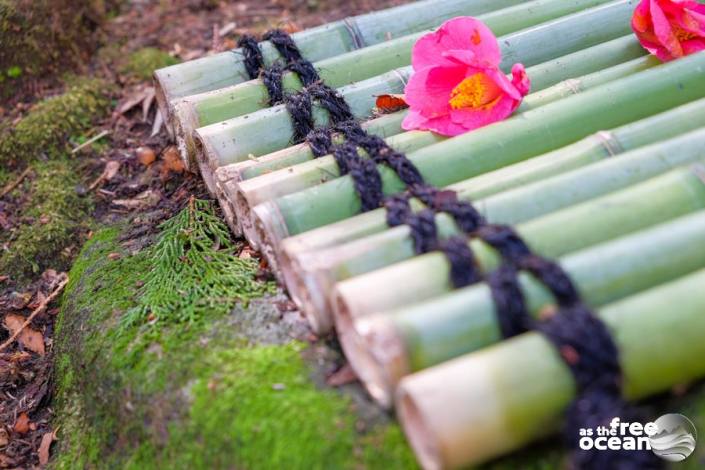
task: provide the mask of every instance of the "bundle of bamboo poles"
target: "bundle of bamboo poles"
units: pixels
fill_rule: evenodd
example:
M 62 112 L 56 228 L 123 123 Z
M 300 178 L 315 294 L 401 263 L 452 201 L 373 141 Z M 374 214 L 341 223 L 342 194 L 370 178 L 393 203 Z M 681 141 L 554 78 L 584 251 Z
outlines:
M 583 302 L 605 321 L 619 349 L 627 399 L 645 397 L 680 382 L 705 377 L 705 361 L 679 369 L 681 359 L 704 352 L 698 338 L 705 330 L 698 313 L 705 305 L 705 296 L 688 290 L 705 280 L 705 85 L 705 51 L 665 64 L 648 55 L 628 29 L 636 0 L 460 0 L 448 2 L 424 1 L 296 33 L 293 40 L 329 86 L 338 89 L 367 133 L 383 137 L 390 147 L 405 153 L 429 184 L 454 192 L 460 201 L 471 202 L 488 224 L 510 224 L 534 254 L 555 259 L 576 285 Z M 267 95 L 261 79 L 248 80 L 241 51 L 233 51 L 156 71 L 160 107 L 169 118 L 184 159 L 200 171 L 209 189 L 218 198 L 230 228 L 262 251 L 277 276 L 319 334 L 335 328 L 347 358 L 372 397 L 385 407 L 394 405 L 421 464 L 427 468 L 455 468 L 479 463 L 516 449 L 556 429 L 575 391 L 570 370 L 543 335 L 530 332 L 508 340 L 502 338 L 491 288 L 484 281 L 460 288 L 453 286 L 449 259 L 439 250 L 418 255 L 409 225 L 388 227 L 384 208 L 360 213 L 361 203 L 350 176 L 342 176 L 333 156 L 315 157 L 307 143 L 292 145 L 293 123 L 284 105 L 266 107 Z M 524 62 L 533 87 L 512 118 L 454 138 L 400 128 L 407 111 L 375 115 L 375 95 L 401 92 L 410 73 L 410 49 L 418 37 L 447 18 L 462 14 L 478 15 L 499 38 L 505 72 L 512 63 Z M 502 255 L 485 241 L 463 233 L 451 215 L 437 212 L 434 218 L 438 241 L 465 236 L 479 273 L 489 275 L 502 264 Z M 535 276 L 522 271 L 517 280 L 529 314 L 541 320 L 558 301 Z M 391 168 L 378 166 L 386 196 L 403 192 L 405 186 Z M 645 363 L 646 334 L 658 335 L 657 363 Z M 290 93 L 303 88 L 297 76 L 287 72 L 282 83 Z M 663 319 L 658 309 L 675 302 L 683 305 L 673 319 Z M 268 67 L 279 55 L 267 41 L 259 44 Z M 318 127 L 328 124 L 329 113 L 314 103 L 314 118 Z M 512 387 L 530 376 L 536 390 Z M 426 209 L 421 200 L 410 199 L 412 211 Z M 507 428 L 507 417 L 520 425 Z

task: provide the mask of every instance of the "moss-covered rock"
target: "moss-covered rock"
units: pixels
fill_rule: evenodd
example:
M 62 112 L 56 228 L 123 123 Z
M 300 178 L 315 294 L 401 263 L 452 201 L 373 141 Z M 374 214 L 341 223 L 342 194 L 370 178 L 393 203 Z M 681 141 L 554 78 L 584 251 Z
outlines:
M 35 176 L 27 181 L 17 191 L 28 191 L 31 202 L 22 214 L 23 223 L 13 230 L 3 232 L 0 239 L 7 247 L 0 255 L 0 273 L 10 275 L 13 279 L 23 281 L 28 279 L 49 267 L 60 270 L 67 269 L 72 258 L 71 247 L 75 256 L 82 234 L 88 231 L 87 220 L 93 205 L 89 198 L 79 195 L 77 191 L 79 180 L 70 162 L 64 159 L 34 165 Z
M 110 88 L 104 81 L 97 79 L 77 79 L 67 86 L 66 91 L 60 95 L 43 100 L 36 105 L 18 122 L 12 125 L 6 123 L 0 127 L 0 166 L 7 168 L 21 166 L 41 156 L 55 158 L 66 155 L 70 148 L 70 141 L 89 129 L 96 120 L 106 114 L 112 104 L 109 95 Z
M 319 347 L 291 338 L 269 284 L 257 280 L 258 264 L 253 260 L 234 258 L 240 284 L 221 289 L 226 308 L 201 309 L 195 317 L 164 314 L 164 306 L 153 293 L 159 289 L 148 281 L 163 267 L 161 254 L 174 245 L 202 250 L 205 244 L 181 243 L 198 229 L 212 237 L 211 249 L 231 255 L 234 247 L 225 241 L 214 243 L 225 226 L 208 218 L 200 218 L 208 223 L 195 230 L 168 230 L 176 225 L 184 229 L 184 220 L 168 224 L 156 244 L 133 255 L 120 242 L 120 229 L 102 229 L 87 243 L 70 273 L 70 282 L 64 294 L 57 332 L 57 425 L 61 427 L 60 451 L 54 465 L 58 468 L 294 468 L 414 468 L 414 460 L 396 424 L 377 424 L 361 433 L 353 399 L 312 379 L 314 366 L 310 354 Z M 191 289 L 192 279 L 172 295 L 199 302 Z M 141 315 L 126 322 L 129 312 L 141 311 L 152 302 L 160 316 Z M 233 273 L 216 269 L 200 281 L 208 285 L 216 275 L 233 277 Z M 243 319 L 256 319 L 258 334 L 252 334 L 254 322 Z M 177 256 L 190 264 L 188 252 Z M 184 309 L 183 300 L 177 300 L 176 310 Z M 164 238 L 179 238 L 183 240 L 166 243 Z M 253 299 L 245 305 L 237 299 Z
M 167 53 L 159 49 L 151 47 L 146 47 L 133 52 L 121 69 L 123 73 L 130 75 L 139 80 L 150 80 L 155 70 L 178 63 L 180 61 Z
M 119 0 L 0 0 L 0 80 L 0 99 L 6 98 L 12 94 L 14 89 L 26 79 L 49 74 L 75 67 L 86 59 L 88 53 L 95 47 L 96 41 L 94 31 L 103 22 L 107 11 L 118 4 Z

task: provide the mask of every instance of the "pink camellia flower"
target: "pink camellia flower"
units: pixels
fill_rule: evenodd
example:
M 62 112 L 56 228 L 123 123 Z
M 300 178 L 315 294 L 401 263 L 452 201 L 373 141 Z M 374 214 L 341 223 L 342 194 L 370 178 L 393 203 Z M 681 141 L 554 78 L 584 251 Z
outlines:
M 698 51 L 705 50 L 705 5 L 692 0 L 642 0 L 635 10 L 632 20 L 632 27 L 643 47 L 663 61 L 669 61 Z
M 405 99 L 410 109 L 401 126 L 407 130 L 429 130 L 448 136 L 455 136 L 506 118 L 517 108 L 530 89 L 530 82 L 522 64 L 515 64 L 512 69 L 512 81 L 499 69 L 501 53 L 497 40 L 489 28 L 480 21 L 471 17 L 457 17 L 446 22 L 435 32 L 423 36 L 416 43 L 412 51 L 412 64 L 414 71 L 405 89 Z

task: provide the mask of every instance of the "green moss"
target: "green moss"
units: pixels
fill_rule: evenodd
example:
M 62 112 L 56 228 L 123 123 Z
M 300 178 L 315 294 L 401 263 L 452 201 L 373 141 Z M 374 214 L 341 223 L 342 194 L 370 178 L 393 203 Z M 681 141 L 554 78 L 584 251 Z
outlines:
M 350 399 L 333 390 L 320 390 L 312 383 L 310 366 L 300 354 L 307 346 L 298 342 L 269 345 L 256 345 L 233 330 L 229 308 L 204 309 L 195 322 L 158 321 L 152 324 L 133 324 L 125 329 L 121 320 L 127 312 L 145 305 L 151 287 L 147 284 L 159 267 L 165 237 L 187 240 L 200 230 L 193 227 L 211 218 L 191 218 L 190 233 L 184 233 L 182 214 L 166 225 L 158 244 L 131 256 L 119 245 L 119 229 L 101 230 L 87 243 L 69 275 L 71 280 L 64 294 L 57 329 L 57 411 L 62 432 L 56 468 L 314 468 L 414 468 L 413 458 L 397 426 L 381 425 L 362 435 L 355 430 L 357 418 Z M 207 245 L 213 250 L 213 233 L 221 230 L 216 226 Z M 122 253 L 120 259 L 109 259 L 108 253 Z M 254 267 L 249 268 L 250 282 L 254 282 Z M 224 239 L 219 246 L 228 247 Z
M 42 155 L 52 158 L 63 156 L 70 150 L 70 138 L 79 136 L 90 128 L 96 119 L 106 114 L 109 109 L 108 87 L 104 81 L 97 79 L 81 79 L 73 82 L 63 94 L 41 101 L 23 118 L 13 126 L 6 125 L 0 128 L 0 166 L 13 167 L 28 163 Z
M 81 237 L 80 233 L 87 230 L 86 219 L 92 205 L 90 199 L 78 195 L 76 190 L 79 180 L 70 163 L 64 160 L 55 160 L 36 166 L 36 177 L 19 190 L 30 190 L 31 203 L 23 213 L 24 223 L 13 232 L 6 233 L 1 237 L 8 247 L 0 256 L 0 273 L 8 274 L 16 280 L 25 280 L 49 267 L 59 270 L 67 269 L 72 257 L 70 247 L 77 244 Z
M 122 69 L 123 73 L 131 75 L 136 78 L 142 80 L 150 80 L 155 70 L 175 64 L 180 61 L 165 52 L 155 48 L 148 47 L 137 50 L 130 55 L 128 60 Z
M 106 10 L 117 5 L 118 1 L 114 0 L 0 0 L 0 65 L 0 99 L 9 97 L 24 79 L 47 75 L 79 64 L 84 58 L 84 53 L 93 50 L 97 41 L 94 32 L 105 17 Z

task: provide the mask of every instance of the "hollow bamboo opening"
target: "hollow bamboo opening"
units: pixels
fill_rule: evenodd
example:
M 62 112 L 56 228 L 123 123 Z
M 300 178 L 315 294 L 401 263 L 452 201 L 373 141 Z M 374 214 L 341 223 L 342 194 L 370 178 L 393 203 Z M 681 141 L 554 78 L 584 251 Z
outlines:
M 228 187 L 229 181 L 222 181 L 219 174 L 219 171 L 215 171 L 215 177 L 216 199 L 217 199 L 223 212 L 226 222 L 232 231 L 234 235 L 238 236 L 242 235 L 242 229 L 230 196 L 230 191 Z
M 173 140 L 175 136 L 173 125 L 171 108 L 167 97 L 166 92 L 157 73 L 153 74 L 153 80 L 155 88 L 155 97 L 158 109 L 162 117 L 169 136 Z
M 242 233 L 248 241 L 255 249 L 259 249 L 260 238 L 257 232 L 255 222 L 252 211 L 252 207 L 247 199 L 246 195 L 237 184 L 234 193 L 233 191 L 234 209 L 237 217 L 242 228 Z
M 252 213 L 252 217 L 255 227 L 253 234 L 255 238 L 255 242 L 268 263 L 278 281 L 283 284 L 283 277 L 279 268 L 278 257 L 278 247 L 283 239 L 289 234 L 284 219 L 277 206 L 272 202 L 266 202 L 258 205 L 251 209 Z
M 300 310 L 304 313 L 312 329 L 317 334 L 325 334 L 332 328 L 332 315 L 324 308 L 328 304 L 324 297 L 326 293 L 319 285 L 316 274 L 303 267 L 307 264 L 299 259 L 292 259 L 287 250 L 281 250 L 278 261 L 282 279 L 292 299 Z
M 396 409 L 406 435 L 411 446 L 414 450 L 418 460 L 422 467 L 427 470 L 438 470 L 442 468 L 439 446 L 434 435 L 430 430 L 423 413 L 416 403 L 413 397 L 402 389 L 397 398 Z
M 197 154 L 203 147 L 199 148 L 193 135 L 197 125 L 197 117 L 192 105 L 185 101 L 180 101 L 173 106 L 173 111 L 170 116 L 170 121 L 174 131 L 174 138 L 182 160 L 189 171 L 195 171 Z
M 337 307 L 335 318 L 336 329 L 339 341 L 347 359 L 360 380 L 372 398 L 384 408 L 391 408 L 394 388 L 402 376 L 406 374 L 408 370 L 403 344 L 398 340 L 398 335 L 394 334 L 392 326 L 385 322 L 358 320 L 352 317 L 344 307 Z
M 207 160 L 208 144 L 196 131 L 193 136 L 193 140 L 195 158 L 199 171 L 205 183 L 207 188 L 210 193 L 216 195 L 216 184 L 214 172 Z

